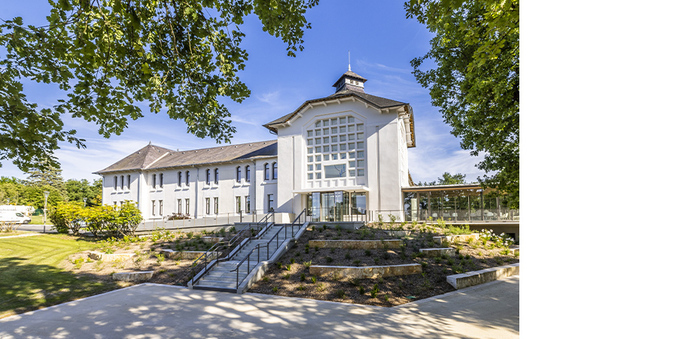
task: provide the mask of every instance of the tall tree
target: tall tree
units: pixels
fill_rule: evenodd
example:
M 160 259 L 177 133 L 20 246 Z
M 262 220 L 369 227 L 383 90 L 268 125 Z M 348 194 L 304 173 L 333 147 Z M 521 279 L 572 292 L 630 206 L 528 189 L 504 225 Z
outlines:
M 84 140 L 77 137 L 75 130 L 64 130 L 61 113 L 96 123 L 104 137 L 123 132 L 129 121 L 144 117 L 139 103 L 148 102 L 151 113 L 157 113 L 164 109 L 172 119 L 184 120 L 189 132 L 199 137 L 210 137 L 219 142 L 229 142 L 234 130 L 228 109 L 219 103 L 218 97 L 224 96 L 241 103 L 251 92 L 239 79 L 238 72 L 244 69 L 248 54 L 241 46 L 244 35 L 240 27 L 251 12 L 261 19 L 263 30 L 287 43 L 287 55 L 303 50 L 303 30 L 310 28 L 305 17 L 306 10 L 318 4 L 318 0 L 201 0 L 179 1 L 153 0 L 48 0 L 52 7 L 45 26 L 25 25 L 21 17 L 0 21 L 0 47 L 6 51 L 0 55 L 0 160 L 10 160 L 24 172 L 33 167 L 58 166 L 54 152 L 61 140 L 85 148 Z M 55 84 L 68 95 L 54 107 L 40 109 L 24 95 L 22 79 Z
M 451 133 L 461 139 L 461 147 L 468 150 L 474 157 L 484 152 L 484 160 L 476 166 L 487 173 L 478 179 L 487 187 L 494 187 L 509 194 L 516 202 L 519 195 L 519 0 L 409 0 L 404 4 L 408 18 L 415 18 L 435 34 L 428 53 L 411 61 L 415 76 L 419 83 L 430 90 L 433 105 L 439 107 L 444 119 L 452 128 Z M 422 70 L 421 67 L 428 58 L 436 63 L 434 69 Z

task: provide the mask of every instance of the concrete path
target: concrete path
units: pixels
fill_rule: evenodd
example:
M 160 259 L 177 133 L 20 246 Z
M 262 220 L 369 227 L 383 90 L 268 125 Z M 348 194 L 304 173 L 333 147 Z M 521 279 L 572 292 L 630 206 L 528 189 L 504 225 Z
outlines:
M 10 236 L 2 236 L 1 232 L 0 234 L 0 239 L 6 239 L 23 237 L 36 236 L 44 234 L 42 233 L 31 233 L 18 235 Z
M 264 338 L 517 338 L 519 334 L 519 275 L 509 278 L 453 292 L 443 295 L 391 308 L 357 305 L 249 293 L 241 295 L 219 292 L 192 290 L 166 285 L 142 284 L 16 316 L 0 319 L 0 338 L 225 338 L 229 337 Z

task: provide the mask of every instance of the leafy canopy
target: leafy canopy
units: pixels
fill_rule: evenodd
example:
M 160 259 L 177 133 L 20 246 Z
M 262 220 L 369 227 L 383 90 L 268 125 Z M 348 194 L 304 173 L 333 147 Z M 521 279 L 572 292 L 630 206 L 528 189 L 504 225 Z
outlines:
M 433 105 L 439 107 L 445 122 L 452 127 L 451 133 L 461 139 L 461 147 L 468 150 L 474 157 L 484 152 L 484 160 L 476 166 L 487 174 L 479 179 L 486 187 L 494 187 L 509 194 L 517 201 L 519 194 L 519 0 L 409 0 L 404 5 L 408 18 L 415 18 L 436 35 L 431 41 L 431 49 L 426 55 L 412 60 L 413 73 L 420 84 L 430 90 Z M 427 70 L 420 70 L 426 60 L 434 60 L 435 68 Z
M 144 117 L 139 104 L 147 103 L 152 114 L 165 110 L 172 119 L 183 120 L 191 133 L 201 138 L 210 137 L 219 142 L 229 142 L 234 130 L 228 109 L 219 103 L 218 97 L 227 97 L 240 103 L 251 93 L 238 76 L 248 58 L 247 52 L 240 46 L 244 35 L 240 28 L 246 16 L 252 13 L 261 19 L 263 30 L 287 43 L 287 55 L 292 56 L 302 49 L 304 29 L 311 28 L 305 18 L 306 11 L 317 4 L 319 0 L 201 0 L 179 1 L 149 0 L 48 0 L 52 8 L 45 27 L 25 26 L 22 17 L 0 19 L 0 160 L 10 160 L 23 171 L 48 164 L 59 167 L 53 151 L 59 148 L 58 142 L 67 141 L 81 148 L 85 147 L 84 139 L 77 138 L 75 130 L 64 130 L 62 117 L 80 118 L 98 125 L 100 134 L 106 137 L 123 132 L 129 121 Z M 68 95 L 51 108 L 40 108 L 24 94 L 23 80 L 55 84 Z

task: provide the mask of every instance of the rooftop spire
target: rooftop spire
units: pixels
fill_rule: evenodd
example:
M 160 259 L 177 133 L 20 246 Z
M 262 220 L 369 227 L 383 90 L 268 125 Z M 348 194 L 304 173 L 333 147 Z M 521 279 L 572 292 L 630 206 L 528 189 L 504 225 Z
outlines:
M 351 66 L 350 49 L 348 52 L 348 71 L 351 72 Z

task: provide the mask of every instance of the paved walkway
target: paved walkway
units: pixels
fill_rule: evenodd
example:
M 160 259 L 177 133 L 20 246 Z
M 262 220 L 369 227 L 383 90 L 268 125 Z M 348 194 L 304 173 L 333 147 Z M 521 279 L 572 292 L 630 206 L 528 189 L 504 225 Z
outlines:
M 0 234 L 0 239 L 6 239 L 24 237 L 35 236 L 42 235 L 42 233 L 31 233 L 18 235 L 10 236 L 2 236 L 1 232 Z
M 241 295 L 219 292 L 192 290 L 166 285 L 142 284 L 16 316 L 0 319 L 0 338 L 221 338 L 234 337 L 257 338 L 510 338 L 519 337 L 519 275 L 509 278 L 449 293 L 444 295 L 391 308 L 357 305 L 249 293 Z

